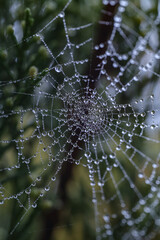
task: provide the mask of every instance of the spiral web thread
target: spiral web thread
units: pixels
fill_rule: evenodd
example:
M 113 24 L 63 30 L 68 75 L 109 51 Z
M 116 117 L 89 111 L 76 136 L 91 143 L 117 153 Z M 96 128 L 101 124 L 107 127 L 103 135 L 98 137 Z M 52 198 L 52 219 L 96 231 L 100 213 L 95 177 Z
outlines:
M 9 134 L 2 135 L 0 142 L 3 147 L 12 146 L 12 160 L 2 161 L 1 174 L 7 171 L 11 175 L 25 167 L 32 183 L 18 192 L 13 192 L 3 180 L 0 186 L 0 203 L 2 207 L 7 201 L 15 200 L 25 213 L 14 228 L 13 233 L 29 210 L 37 207 L 38 201 L 48 191 L 60 171 L 65 160 L 74 164 L 81 165 L 88 169 L 92 194 L 92 200 L 95 212 L 97 239 L 121 239 L 153 239 L 158 233 L 160 225 L 160 179 L 159 175 L 160 147 L 160 123 L 159 66 L 160 52 L 158 43 L 159 23 L 159 6 L 157 2 L 157 16 L 148 16 L 138 1 L 120 0 L 114 19 L 114 25 L 105 54 L 96 56 L 101 61 L 97 68 L 99 72 L 96 89 L 90 89 L 89 83 L 92 79 L 83 73 L 90 60 L 85 54 L 85 46 L 90 47 L 92 52 L 93 40 L 91 36 L 80 43 L 72 37 L 76 32 L 83 34 L 93 30 L 93 23 L 80 26 L 68 26 L 65 13 L 72 3 L 70 0 L 61 12 L 36 34 L 25 40 L 27 42 L 36 37 L 39 38 L 39 42 L 44 45 L 50 57 L 50 66 L 44 66 L 44 70 L 38 74 L 42 79 L 32 92 L 24 91 L 16 92 L 12 85 L 29 81 L 29 77 L 7 82 L 0 81 L 0 92 L 2 97 L 7 86 L 13 96 L 26 96 L 31 100 L 30 107 L 24 107 L 7 111 L 1 105 L 0 118 L 8 123 L 16 120 L 18 124 L 18 132 L 13 133 L 15 137 L 11 138 Z M 55 21 L 60 21 L 63 26 L 66 42 L 62 49 L 55 55 L 55 50 L 50 47 L 47 42 L 47 33 L 52 30 Z M 142 36 L 128 25 L 129 11 L 131 11 L 142 19 L 137 29 L 141 28 L 144 34 Z M 40 184 L 44 186 L 33 202 L 31 196 L 33 188 Z M 112 62 L 112 66 L 115 70 L 115 74 L 109 74 L 105 67 L 109 58 Z M 137 93 L 147 78 L 148 82 L 139 97 Z M 29 143 L 35 143 L 35 149 L 27 155 Z M 103 42 L 93 47 L 95 51 L 105 47 Z M 47 182 L 43 180 L 52 168 L 52 175 Z M 23 203 L 23 196 L 27 196 L 28 200 L 27 208 Z M 75 147 L 80 152 L 74 159 L 73 154 Z M 130 100 L 129 96 L 134 90 L 136 98 Z M 79 52 L 83 53 L 84 59 L 77 58 Z M 100 21 L 99 24 L 107 25 L 112 23 Z M 117 44 L 123 44 L 123 51 L 118 53 L 121 49 Z M 109 2 L 113 6 L 117 4 L 117 0 Z M 33 165 L 38 166 L 38 170 L 34 171 Z M 107 5 L 109 1 L 105 0 L 102 5 Z M 124 104 L 124 93 L 127 97 Z M 105 10 L 102 14 L 110 14 Z M 26 131 L 31 125 L 31 131 Z M 59 79 L 64 79 L 60 83 Z

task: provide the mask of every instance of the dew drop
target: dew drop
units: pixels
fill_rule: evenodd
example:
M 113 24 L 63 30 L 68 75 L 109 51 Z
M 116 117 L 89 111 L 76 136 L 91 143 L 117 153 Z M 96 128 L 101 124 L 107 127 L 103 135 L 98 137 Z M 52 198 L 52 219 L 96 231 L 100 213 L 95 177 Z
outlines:
M 92 200 L 93 203 L 96 203 L 97 201 L 96 197 L 95 199 L 94 197 Z
M 43 151 L 46 152 L 47 150 L 47 148 L 43 148 Z
M 151 189 L 152 192 L 156 192 L 157 190 L 158 189 L 154 186 L 152 186 Z
M 86 158 L 89 158 L 91 155 L 90 151 L 88 151 L 84 154 Z
M 132 147 L 130 145 L 126 145 L 126 149 L 130 149 Z
M 157 51 L 159 52 L 155 54 L 155 58 L 158 59 L 160 59 L 160 51 Z
M 104 186 L 104 182 L 100 182 L 99 180 L 98 185 L 99 187 L 103 187 Z
M 96 49 L 94 50 L 98 50 L 99 48 L 99 46 L 97 44 L 94 48 Z
M 146 213 L 150 213 L 150 211 L 151 211 L 149 207 L 145 206 L 147 207 L 144 207 L 144 212 Z
M 138 176 L 141 180 L 143 177 L 144 177 L 142 173 L 139 173 Z
M 62 70 L 62 66 L 60 65 L 58 65 L 55 67 L 55 71 L 58 73 L 60 73 Z
M 107 159 L 107 155 L 102 155 L 102 159 L 104 160 Z
M 110 230 L 107 230 L 106 232 L 107 236 L 110 236 L 114 233 Z
M 151 115 L 154 115 L 155 113 L 155 111 L 153 109 L 151 112 Z
M 150 127 L 153 131 L 156 127 L 153 123 Z
M 90 181 L 90 186 L 95 186 L 95 182 L 93 180 L 91 183 Z
M 114 19 L 115 22 L 121 22 L 122 18 L 119 16 L 115 16 Z
M 154 98 L 154 95 L 152 95 L 154 94 L 150 95 L 150 97 L 153 101 Z
M 106 5 L 109 3 L 108 0 L 103 0 L 103 4 Z
M 132 220 L 128 220 L 130 221 L 127 221 L 127 225 L 129 226 L 133 226 L 134 222 Z
M 41 181 L 41 176 L 38 176 L 37 179 L 37 181 Z
M 152 166 L 154 169 L 158 167 L 158 165 L 154 163 Z
M 51 177 L 51 181 L 55 181 L 56 179 L 56 177 Z
M 27 195 L 31 193 L 31 189 L 26 189 L 25 192 Z
M 68 76 L 67 78 L 66 76 L 64 79 L 64 82 L 68 82 L 69 80 Z
M 59 15 L 60 18 L 63 18 L 65 15 L 66 14 L 62 11 Z
M 112 165 L 116 168 L 119 166 L 117 165 L 119 164 L 115 163 Z
M 47 185 L 44 190 L 47 191 L 51 190 L 50 189 L 49 185 L 48 187 Z
M 108 215 L 104 215 L 106 216 L 103 216 L 103 218 L 105 222 L 109 222 L 110 221 L 110 217 Z
M 143 199 L 140 199 L 139 203 L 141 204 L 139 205 L 145 205 L 146 203 L 147 202 Z
M 120 2 L 120 6 L 125 7 L 129 6 L 128 5 L 128 1 L 126 0 L 121 0 Z
M 0 200 L 0 205 L 3 205 L 4 204 L 4 200 Z
M 115 154 L 113 153 L 108 156 L 112 159 L 116 158 L 115 157 Z
M 101 48 L 105 47 L 104 46 L 103 42 L 102 44 L 101 42 L 99 46 L 101 47 L 99 48 Z
M 32 208 L 36 208 L 37 206 L 36 202 L 35 204 L 34 202 L 32 205 Z
M 116 148 L 117 151 L 120 151 L 121 150 L 121 146 L 119 144 Z
M 101 74 L 106 74 L 106 70 L 104 69 L 102 69 L 101 72 Z

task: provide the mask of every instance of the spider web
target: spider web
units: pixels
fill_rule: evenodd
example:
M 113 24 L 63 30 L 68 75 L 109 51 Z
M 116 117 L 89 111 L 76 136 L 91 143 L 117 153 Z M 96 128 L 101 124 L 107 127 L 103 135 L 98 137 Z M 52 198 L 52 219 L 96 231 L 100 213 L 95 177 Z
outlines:
M 1 99 L 12 97 L 14 99 L 18 98 L 21 103 L 19 108 L 5 108 L 1 104 L 0 117 L 0 123 L 8 126 L 7 131 L 2 133 L 0 141 L 2 149 L 10 149 L 9 155 L 2 156 L 1 167 L 0 204 L 2 205 L 14 200 L 25 212 L 12 230 L 12 234 L 30 210 L 37 207 L 38 202 L 50 188 L 55 181 L 65 161 L 82 166 L 88 169 L 90 183 L 92 190 L 92 200 L 94 208 L 97 240 L 106 239 L 153 239 L 158 235 L 160 224 L 160 179 L 159 175 L 160 147 L 160 125 L 159 64 L 160 55 L 159 44 L 159 7 L 158 2 L 145 1 L 129 1 L 125 0 L 115 1 L 104 0 L 102 6 L 102 15 L 111 15 L 109 11 L 103 10 L 106 6 L 118 6 L 114 17 L 112 32 L 107 42 L 102 42 L 95 45 L 93 40 L 92 33 L 94 29 L 94 24 L 88 22 L 84 25 L 68 24 L 67 19 L 67 11 L 73 3 L 69 0 L 60 13 L 35 34 L 18 44 L 26 46 L 31 42 L 30 47 L 27 51 L 29 55 L 38 44 L 42 44 L 50 57 L 49 63 L 45 64 L 39 73 L 31 77 L 25 76 L 20 79 L 7 81 L 0 80 L 0 89 Z M 48 37 L 51 33 L 56 39 L 56 30 L 55 25 L 57 21 L 62 25 L 65 43 L 61 44 L 58 50 L 48 43 Z M 24 188 L 15 193 L 8 183 L 19 172 L 21 176 L 29 177 L 29 184 Z M 97 70 L 96 86 L 90 87 L 95 80 L 92 72 L 91 53 L 95 52 L 98 63 L 94 68 L 95 73 Z M 154 5 L 157 10 L 156 16 L 144 13 Z M 41 186 L 38 195 L 33 199 L 32 194 L 35 187 Z M 131 19 L 135 15 L 141 19 L 135 27 Z M 98 25 L 105 26 L 112 25 L 111 22 L 100 20 Z M 83 42 L 78 42 L 77 34 L 81 34 L 84 38 Z M 10 135 L 12 123 L 16 125 L 15 131 Z M 8 50 L 12 54 L 16 46 L 11 46 Z M 10 177 L 8 181 L 3 177 L 6 172 Z M 90 70 L 89 74 L 84 74 L 89 64 Z M 34 149 L 30 148 L 34 143 Z

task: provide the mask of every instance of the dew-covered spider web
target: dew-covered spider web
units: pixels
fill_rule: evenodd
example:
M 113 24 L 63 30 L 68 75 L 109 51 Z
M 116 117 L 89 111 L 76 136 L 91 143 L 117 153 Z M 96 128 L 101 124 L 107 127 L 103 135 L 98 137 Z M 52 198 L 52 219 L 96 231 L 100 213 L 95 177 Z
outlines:
M 40 199 L 44 197 L 51 187 L 61 176 L 61 169 L 65 162 L 82 166 L 87 169 L 92 191 L 92 204 L 95 215 L 95 228 L 97 240 L 106 239 L 158 239 L 160 224 L 160 130 L 160 52 L 159 47 L 160 1 L 138 0 L 133 1 L 121 0 L 103 0 L 97 22 L 88 22 L 70 21 L 69 15 L 74 0 L 69 0 L 54 18 L 43 26 L 35 34 L 23 39 L 17 34 L 18 43 L 4 48 L 12 62 L 12 68 L 17 67 L 19 56 L 16 56 L 16 48 L 21 47 L 25 48 L 25 58 L 22 64 L 26 64 L 32 53 L 36 54 L 38 47 L 41 45 L 48 55 L 49 61 L 44 61 L 41 69 L 31 68 L 29 74 L 21 72 L 21 78 L 5 78 L 5 73 L 0 76 L 0 122 L 1 132 L 0 136 L 1 152 L 0 172 L 1 176 L 0 187 L 0 207 L 7 206 L 11 201 L 23 210 L 16 224 L 12 229 L 10 235 L 14 233 L 28 213 L 37 207 Z M 26 186 L 15 191 L 12 182 L 15 175 L 19 178 L 29 178 Z M 62 29 L 62 41 L 56 46 L 54 40 L 52 44 L 48 39 L 52 35 L 55 42 L 58 28 Z M 33 188 L 40 186 L 37 196 L 32 198 Z M 20 65 L 17 72 L 21 71 Z

